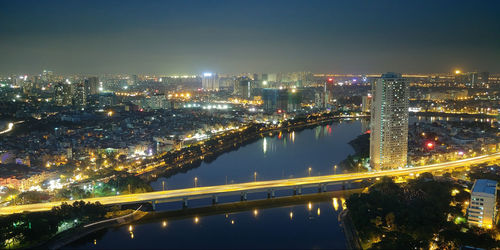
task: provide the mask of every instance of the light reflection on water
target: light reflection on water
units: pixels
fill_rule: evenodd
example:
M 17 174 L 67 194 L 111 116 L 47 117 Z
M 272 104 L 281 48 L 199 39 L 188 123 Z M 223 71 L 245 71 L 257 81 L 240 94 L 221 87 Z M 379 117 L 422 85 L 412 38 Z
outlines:
M 247 211 L 207 216 L 197 216 L 176 220 L 161 218 L 151 223 L 125 226 L 92 235 L 93 238 L 85 239 L 67 247 L 74 248 L 222 248 L 332 248 L 342 249 L 346 248 L 344 235 L 338 221 L 338 215 L 345 207 L 345 197 L 333 197 L 330 201 L 316 202 L 307 202 L 303 204 L 272 208 L 254 208 Z M 163 181 L 168 182 L 170 187 L 177 188 L 190 187 L 195 176 L 199 178 L 198 185 L 216 185 L 224 183 L 224 176 L 233 182 L 244 182 L 253 181 L 257 172 L 260 180 L 298 177 L 308 175 L 308 167 L 311 166 L 311 175 L 330 174 L 335 170 L 333 166 L 354 152 L 347 143 L 358 135 L 367 130 L 367 121 L 344 121 L 301 131 L 274 133 L 273 137 L 264 138 L 221 156 L 211 163 L 203 163 L 200 167 L 169 178 L 161 178 L 152 184 L 154 189 L 161 190 Z M 411 117 L 409 122 L 430 122 L 440 118 L 418 117 Z M 441 118 L 448 120 L 461 118 Z
M 299 205 L 263 209 L 254 207 L 248 211 L 218 215 L 200 216 L 178 220 L 163 218 L 153 223 L 134 225 L 132 233 L 128 231 L 126 226 L 102 232 L 102 237 L 91 238 L 86 242 L 69 247 L 123 248 L 255 248 L 345 248 L 345 239 L 337 218 L 342 207 L 338 196 L 336 205 L 330 200 L 319 202 L 309 202 Z M 363 132 L 360 121 L 345 121 L 298 131 L 282 132 L 274 133 L 272 137 L 262 138 L 255 142 L 220 156 L 212 163 L 204 163 L 198 168 L 166 178 L 160 178 L 151 184 L 155 190 L 161 190 L 163 180 L 170 189 L 192 187 L 194 178 L 197 177 L 198 185 L 203 186 L 224 184 L 227 177 L 229 183 L 254 181 L 256 172 L 259 180 L 289 178 L 311 175 L 331 174 L 335 172 L 334 166 L 354 152 L 348 143 Z M 198 206 L 205 201 L 192 201 L 189 206 Z M 158 203 L 157 208 L 163 209 L 171 205 Z M 220 197 L 220 202 L 228 202 L 225 197 Z M 341 173 L 341 169 L 337 169 L 335 173 Z M 259 195 L 254 195 L 251 199 L 255 199 Z
M 123 248 L 127 249 L 138 248 L 269 248 L 328 248 L 345 249 L 345 243 L 344 234 L 339 226 L 338 215 L 342 208 L 341 197 L 335 197 L 337 208 L 331 201 L 313 202 L 277 208 L 251 209 L 247 211 L 205 216 L 193 216 L 189 218 L 168 220 L 168 225 L 166 219 L 159 219 L 152 223 L 130 225 L 108 230 L 104 234 L 92 236 L 86 242 L 82 241 L 71 244 L 67 248 Z
M 253 143 L 243 146 L 236 150 L 221 155 L 211 163 L 202 162 L 200 167 L 166 178 L 160 178 L 150 184 L 154 190 L 162 190 L 162 180 L 171 189 L 176 189 L 192 187 L 194 178 L 198 176 L 198 186 L 205 186 L 225 184 L 226 176 L 229 183 L 239 183 L 253 181 L 255 172 L 259 173 L 259 180 L 268 180 L 308 176 L 308 166 L 313 168 L 311 175 L 318 175 L 333 174 L 333 166 L 355 152 L 348 143 L 362 133 L 360 121 L 344 121 L 342 124 L 335 122 L 328 125 L 320 126 L 299 131 L 288 131 L 275 132 L 272 137 L 262 138 Z M 336 173 L 342 173 L 339 168 Z

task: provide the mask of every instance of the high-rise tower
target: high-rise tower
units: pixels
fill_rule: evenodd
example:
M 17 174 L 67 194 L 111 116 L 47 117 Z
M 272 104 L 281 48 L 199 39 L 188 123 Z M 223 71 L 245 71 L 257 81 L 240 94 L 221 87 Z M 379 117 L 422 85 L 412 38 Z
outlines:
M 73 101 L 75 106 L 79 108 L 84 108 L 87 104 L 87 89 L 84 82 L 80 82 L 76 84 L 74 96 Z
M 54 88 L 54 96 L 55 104 L 58 106 L 62 106 L 71 105 L 72 101 L 72 86 L 68 81 L 64 83 L 62 82 L 57 83 Z
M 407 162 L 408 136 L 408 119 L 409 115 L 408 111 L 409 103 L 409 86 L 407 80 L 397 73 L 386 73 L 381 76 L 372 88 L 374 93 L 371 111 L 371 125 L 370 148 L 370 163 L 371 167 L 377 170 L 388 169 L 393 169 L 406 166 Z
M 219 90 L 219 78 L 217 74 L 211 73 L 204 73 L 202 77 L 202 88 L 206 90 Z
M 85 79 L 84 83 L 85 85 L 85 89 L 86 95 L 93 95 L 98 94 L 99 81 L 98 77 L 90 77 L 86 79 Z

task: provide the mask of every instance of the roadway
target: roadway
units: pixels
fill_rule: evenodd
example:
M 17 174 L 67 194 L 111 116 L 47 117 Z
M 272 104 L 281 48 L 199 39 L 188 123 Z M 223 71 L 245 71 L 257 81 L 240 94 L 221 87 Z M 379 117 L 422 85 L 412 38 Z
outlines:
M 19 121 L 15 122 L 11 122 L 7 124 L 7 128 L 4 130 L 0 131 L 0 134 L 5 134 L 11 132 L 13 129 L 15 124 L 18 124 L 23 122 L 25 121 Z
M 4 134 L 9 132 L 12 131 L 13 127 L 14 127 L 14 123 L 9 123 L 8 122 L 7 127 L 5 130 L 1 131 L 0 130 L 0 134 Z
M 455 168 L 484 163 L 500 159 L 500 152 L 450 162 L 440 163 L 418 167 L 358 173 L 306 177 L 289 179 L 262 181 L 235 184 L 201 187 L 133 194 L 83 199 L 86 202 L 94 202 L 98 201 L 102 204 L 107 205 L 117 205 L 146 202 L 162 202 L 181 201 L 187 199 L 195 199 L 226 195 L 233 195 L 251 192 L 269 192 L 272 190 L 280 190 L 301 187 L 301 188 L 312 187 L 324 184 L 331 184 L 357 181 L 367 179 L 379 178 L 385 176 L 397 177 L 426 172 L 447 171 Z M 50 210 L 53 206 L 59 206 L 62 202 L 50 202 L 25 205 L 9 206 L 0 208 L 0 214 L 8 214 L 17 213 L 25 211 L 29 212 L 44 211 Z

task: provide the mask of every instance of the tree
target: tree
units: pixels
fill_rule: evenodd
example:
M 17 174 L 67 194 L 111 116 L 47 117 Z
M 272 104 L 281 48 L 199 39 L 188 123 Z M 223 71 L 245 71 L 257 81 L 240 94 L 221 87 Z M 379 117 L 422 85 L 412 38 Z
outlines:
M 15 204 L 26 204 L 39 203 L 43 201 L 49 200 L 50 196 L 48 193 L 36 191 L 26 191 L 28 192 L 24 192 L 17 196 L 16 201 L 15 199 Z
M 447 181 L 436 181 L 430 173 L 423 173 L 420 177 L 405 184 L 396 184 L 389 178 L 383 178 L 368 189 L 368 193 L 354 194 L 347 199 L 346 203 L 353 222 L 363 242 L 382 240 L 371 246 L 375 249 L 407 249 L 427 245 L 434 236 L 444 229 L 452 228 L 456 225 L 447 221 L 448 214 L 462 215 L 461 207 L 452 205 L 453 200 L 458 202 L 468 199 L 467 193 L 464 188 Z M 492 242 L 479 233 L 473 233 L 473 235 L 484 237 L 481 246 L 486 246 Z M 456 196 L 452 197 L 452 188 L 460 191 Z M 456 237 L 471 237 L 473 236 L 461 235 Z
M 11 198 L 9 197 L 17 196 L 20 192 L 19 190 L 12 188 L 8 188 L 6 192 L 5 193 L 2 198 L 4 199 L 2 200 L 9 199 Z
M 381 241 L 376 243 L 372 245 L 370 249 L 416 249 L 424 246 L 416 240 L 415 240 L 409 235 L 404 233 L 396 232 L 390 232 L 385 234 Z

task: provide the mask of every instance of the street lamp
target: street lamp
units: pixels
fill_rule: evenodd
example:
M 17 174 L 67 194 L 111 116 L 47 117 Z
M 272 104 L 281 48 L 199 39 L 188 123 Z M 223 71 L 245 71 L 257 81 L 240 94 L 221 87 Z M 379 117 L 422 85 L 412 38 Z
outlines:
M 254 182 L 256 182 L 257 172 L 254 172 Z
M 194 179 L 194 185 L 195 189 L 197 186 L 197 182 L 198 178 L 196 176 Z
M 165 188 L 165 181 L 162 181 L 162 189 L 164 192 Z
M 308 172 L 309 178 L 311 176 L 311 172 L 312 168 L 310 167 L 308 168 Z
M 334 165 L 334 175 L 336 175 L 337 165 Z

